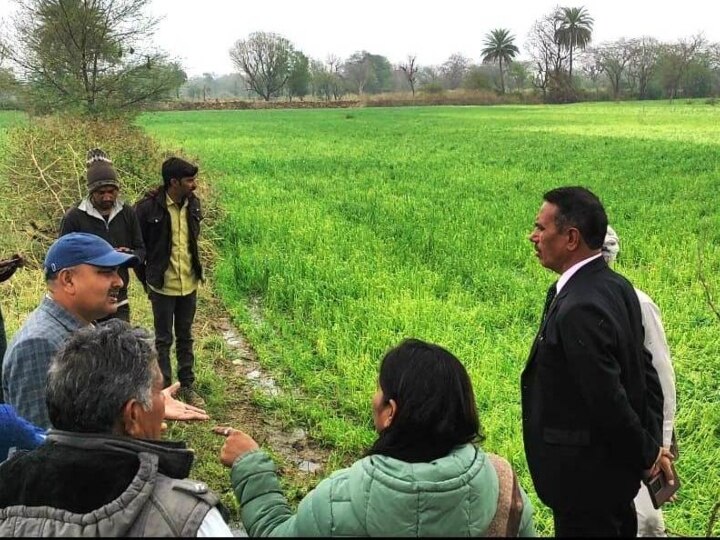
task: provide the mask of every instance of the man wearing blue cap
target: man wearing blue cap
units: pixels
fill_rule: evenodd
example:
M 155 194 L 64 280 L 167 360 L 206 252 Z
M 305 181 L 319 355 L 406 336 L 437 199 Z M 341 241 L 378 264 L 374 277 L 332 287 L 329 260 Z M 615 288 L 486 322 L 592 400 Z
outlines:
M 43 429 L 51 428 L 46 405 L 46 389 L 47 371 L 52 358 L 70 334 L 116 311 L 118 302 L 118 290 L 123 284 L 117 269 L 135 263 L 136 256 L 116 251 L 109 243 L 97 236 L 86 233 L 70 233 L 55 241 L 47 253 L 44 265 L 48 291 L 40 305 L 28 318 L 12 340 L 2 362 L 3 386 L 7 403 L 14 407 L 13 416 L 18 416 Z M 172 398 L 181 386 L 177 383 L 164 389 L 165 420 L 205 420 L 209 417 L 203 410 Z
M 128 266 L 138 260 L 134 255 L 116 251 L 109 243 L 97 236 L 85 233 L 71 233 L 60 238 L 50 247 L 44 262 L 45 275 L 48 291 L 38 308 L 31 314 L 11 341 L 3 360 L 2 371 L 3 389 L 6 402 L 12 405 L 20 416 L 37 426 L 44 428 L 50 427 L 45 400 L 45 388 L 48 368 L 51 358 L 70 333 L 116 311 L 119 291 L 124 284 L 118 273 L 118 268 Z

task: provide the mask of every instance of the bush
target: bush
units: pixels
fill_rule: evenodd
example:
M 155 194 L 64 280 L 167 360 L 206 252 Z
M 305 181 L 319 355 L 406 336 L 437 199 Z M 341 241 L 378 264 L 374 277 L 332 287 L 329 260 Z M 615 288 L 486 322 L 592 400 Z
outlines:
M 486 66 L 477 66 L 470 69 L 470 70 L 464 78 L 462 87 L 468 90 L 493 90 L 495 87 L 494 79 L 490 72 Z
M 438 82 L 432 82 L 424 85 L 420 88 L 420 92 L 425 94 L 434 95 L 444 94 L 444 88 L 442 84 Z
M 112 160 L 120 179 L 122 199 L 132 204 L 149 188 L 161 184 L 160 168 L 163 161 L 171 153 L 162 151 L 153 140 L 139 128 L 122 119 L 96 119 L 61 116 L 30 118 L 27 123 L 12 128 L 8 133 L 3 159 L 0 163 L 0 175 L 6 179 L 0 185 L 0 210 L 9 227 L 4 233 L 3 246 L 7 252 L 22 252 L 31 263 L 40 264 L 49 245 L 57 236 L 60 221 L 65 211 L 87 195 L 85 172 L 86 150 L 96 147 L 102 148 Z

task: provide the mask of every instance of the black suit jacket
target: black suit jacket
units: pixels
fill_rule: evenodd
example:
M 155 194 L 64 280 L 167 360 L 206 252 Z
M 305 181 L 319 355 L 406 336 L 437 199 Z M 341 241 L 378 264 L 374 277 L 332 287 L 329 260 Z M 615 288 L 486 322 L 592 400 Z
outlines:
M 521 378 L 524 446 L 531 475 L 539 498 L 553 510 L 608 507 L 631 501 L 638 491 L 643 470 L 651 467 L 657 456 L 662 439 L 662 392 L 650 353 L 643 347 L 644 333 L 639 302 L 633 287 L 626 279 L 613 272 L 600 257 L 580 268 L 565 285 L 553 302 L 533 344 L 529 359 Z

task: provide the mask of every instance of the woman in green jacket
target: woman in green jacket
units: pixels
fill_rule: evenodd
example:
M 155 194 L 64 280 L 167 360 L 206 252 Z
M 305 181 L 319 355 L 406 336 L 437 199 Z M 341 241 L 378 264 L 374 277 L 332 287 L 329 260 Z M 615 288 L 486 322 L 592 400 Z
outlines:
M 293 513 L 282 493 L 273 462 L 246 433 L 226 427 L 216 427 L 215 432 L 227 437 L 221 452 L 221 462 L 230 468 L 233 490 L 240 505 L 244 526 L 252 536 L 534 536 L 531 505 L 506 461 L 485 453 L 472 442 L 480 440 L 480 428 L 472 386 L 466 370 L 455 355 L 436 345 L 409 338 L 388 352 L 382 360 L 379 377 L 379 387 L 372 401 L 373 416 L 378 438 L 364 457 L 348 468 L 337 471 L 324 480 L 300 502 L 297 513 Z

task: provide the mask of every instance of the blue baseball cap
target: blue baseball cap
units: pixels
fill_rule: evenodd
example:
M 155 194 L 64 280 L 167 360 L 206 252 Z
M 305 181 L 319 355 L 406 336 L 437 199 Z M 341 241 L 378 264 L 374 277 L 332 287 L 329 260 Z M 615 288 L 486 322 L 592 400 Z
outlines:
M 118 267 L 127 266 L 139 262 L 138 258 L 134 255 L 116 251 L 108 242 L 96 235 L 86 233 L 74 232 L 61 237 L 51 245 L 46 255 L 44 266 L 46 273 L 56 273 L 64 269 L 83 264 L 87 264 L 98 267 Z

